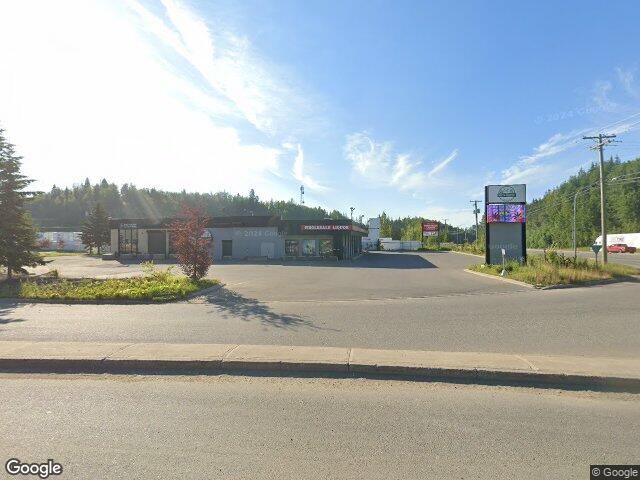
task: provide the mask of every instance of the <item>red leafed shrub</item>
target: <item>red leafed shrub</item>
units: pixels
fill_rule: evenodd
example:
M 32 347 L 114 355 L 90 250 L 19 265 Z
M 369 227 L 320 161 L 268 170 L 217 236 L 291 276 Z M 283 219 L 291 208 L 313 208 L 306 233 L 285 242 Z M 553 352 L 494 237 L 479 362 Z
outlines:
M 37 245 L 39 249 L 44 250 L 49 250 L 51 247 L 51 242 L 48 238 L 44 237 L 43 237 L 38 241 Z
M 184 273 L 192 279 L 197 280 L 205 276 L 211 263 L 211 257 L 209 251 L 210 239 L 204 238 L 205 230 L 208 218 L 205 214 L 203 209 L 198 207 L 184 206 L 179 215 L 171 224 L 171 241 L 179 263 Z

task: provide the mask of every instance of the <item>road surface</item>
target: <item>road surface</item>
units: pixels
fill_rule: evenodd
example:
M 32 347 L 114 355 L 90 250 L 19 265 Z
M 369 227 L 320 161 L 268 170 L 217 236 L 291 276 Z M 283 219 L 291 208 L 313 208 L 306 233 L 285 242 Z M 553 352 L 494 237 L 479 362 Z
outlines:
M 102 305 L 20 304 L 0 300 L 0 340 L 107 341 L 313 345 L 399 349 L 635 357 L 640 350 L 639 283 L 620 283 L 602 286 L 546 291 L 538 291 L 466 273 L 462 270 L 475 257 L 446 253 L 416 256 L 388 255 L 376 256 L 362 267 L 239 265 L 214 266 L 212 270 L 228 284 L 226 288 L 204 298 L 164 305 Z
M 214 478 L 291 479 L 337 478 L 400 479 L 455 478 L 510 479 L 516 478 L 585 479 L 591 463 L 637 463 L 637 426 L 640 421 L 640 399 L 633 395 L 472 386 L 351 379 L 315 379 L 231 377 L 16 376 L 0 375 L 0 451 L 6 459 L 13 457 L 32 462 L 51 458 L 63 465 L 63 478 Z

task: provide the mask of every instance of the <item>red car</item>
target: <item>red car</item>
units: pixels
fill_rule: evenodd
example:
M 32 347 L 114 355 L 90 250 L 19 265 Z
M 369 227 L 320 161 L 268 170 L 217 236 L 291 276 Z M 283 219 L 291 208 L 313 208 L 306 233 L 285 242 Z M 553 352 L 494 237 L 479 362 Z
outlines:
M 610 253 L 635 253 L 636 251 L 636 247 L 625 245 L 627 244 L 613 244 L 607 246 L 607 251 Z

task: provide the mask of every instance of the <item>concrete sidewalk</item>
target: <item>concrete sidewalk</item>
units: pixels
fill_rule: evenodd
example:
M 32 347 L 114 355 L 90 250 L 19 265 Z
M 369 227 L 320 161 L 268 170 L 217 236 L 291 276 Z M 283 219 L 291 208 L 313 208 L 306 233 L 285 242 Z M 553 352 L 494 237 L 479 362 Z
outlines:
M 640 392 L 640 358 L 632 358 L 524 355 L 471 352 L 444 352 L 426 351 L 266 345 L 62 342 L 1 341 L 0 346 L 0 372 L 79 373 L 191 374 L 196 373 L 267 373 L 275 375 L 308 374 L 370 376 L 396 378 L 410 378 L 467 383 L 514 384 L 525 384 L 577 389 L 617 390 Z

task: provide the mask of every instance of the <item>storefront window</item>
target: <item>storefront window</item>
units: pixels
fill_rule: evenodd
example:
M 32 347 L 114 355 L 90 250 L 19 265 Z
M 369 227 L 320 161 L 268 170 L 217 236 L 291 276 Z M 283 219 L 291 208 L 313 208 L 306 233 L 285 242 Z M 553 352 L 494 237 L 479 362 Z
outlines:
M 316 240 L 314 239 L 305 240 L 307 239 L 301 241 L 302 253 L 303 256 L 316 256 L 317 254 L 316 244 Z
M 331 255 L 333 250 L 333 241 L 330 239 L 324 239 L 320 240 L 319 245 L 320 255 Z
M 121 228 L 119 232 L 120 237 L 120 241 L 119 252 L 125 254 L 133 254 L 138 253 L 138 228 Z
M 286 240 L 285 243 L 285 254 L 288 256 L 299 256 L 299 244 L 298 240 Z

